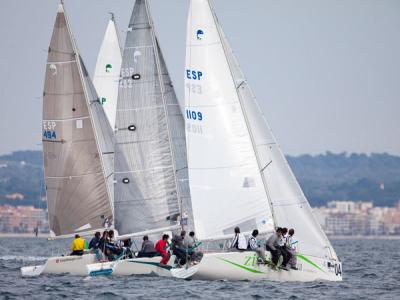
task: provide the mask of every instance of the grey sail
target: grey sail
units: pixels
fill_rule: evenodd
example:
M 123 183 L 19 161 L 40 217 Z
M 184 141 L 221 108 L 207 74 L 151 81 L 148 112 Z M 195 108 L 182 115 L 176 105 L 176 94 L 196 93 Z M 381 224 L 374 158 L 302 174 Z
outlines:
M 112 151 L 112 133 L 104 113 L 99 102 L 78 52 L 65 15 L 63 5 L 60 3 L 49 48 L 46 70 L 43 103 L 43 148 L 45 177 L 48 205 L 50 229 L 57 236 L 71 234 L 78 231 L 98 229 L 102 227 L 107 220 L 111 223 L 113 216 L 111 201 L 111 191 L 107 182 L 112 175 L 112 154 L 106 154 Z
M 116 117 L 115 174 L 115 192 L 114 205 L 116 222 L 115 227 L 121 235 L 134 233 L 177 225 L 179 221 L 182 208 L 190 216 L 190 196 L 187 178 L 187 166 L 184 121 L 175 93 L 156 39 L 147 1 L 136 0 L 128 30 L 124 49 Z
M 302 253 L 318 257 L 324 257 L 337 259 L 336 254 L 328 239 L 313 214 L 311 208 L 287 162 L 268 124 L 266 119 L 259 106 L 257 100 L 252 92 L 235 56 L 221 27 L 217 21 L 217 25 L 225 51 L 226 56 L 238 94 L 252 140 L 254 150 L 265 185 L 276 226 L 294 228 L 296 231 L 296 237 L 299 241 L 299 249 Z M 215 21 L 217 19 L 215 12 L 214 14 Z

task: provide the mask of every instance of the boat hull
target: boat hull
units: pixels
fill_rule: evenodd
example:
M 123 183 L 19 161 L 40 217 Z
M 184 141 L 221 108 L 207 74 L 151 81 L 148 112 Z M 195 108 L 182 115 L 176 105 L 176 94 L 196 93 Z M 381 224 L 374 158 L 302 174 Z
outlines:
M 257 256 L 254 252 L 248 251 L 244 252 L 209 253 L 204 255 L 202 260 L 199 264 L 187 269 L 186 275 L 184 270 L 172 270 L 173 277 L 188 279 L 211 280 L 228 280 L 232 281 L 243 280 L 257 281 L 255 280 L 282 281 L 300 281 L 302 282 L 324 280 L 329 281 L 342 281 L 342 267 L 340 262 L 297 254 L 297 266 L 298 270 L 273 270 L 270 266 L 257 263 Z
M 158 265 L 162 257 L 154 257 L 152 258 L 138 258 L 126 259 L 112 262 L 108 262 L 91 264 L 87 265 L 87 275 L 91 276 L 108 275 L 120 276 L 143 275 L 154 275 L 166 277 L 172 277 L 170 270 L 172 268 L 173 256 L 170 260 L 169 265 L 163 266 Z
M 66 274 L 86 276 L 87 274 L 87 264 L 92 264 L 96 262 L 96 256 L 93 254 L 86 254 L 81 256 L 64 256 L 52 257 L 47 260 L 45 264 L 41 265 L 22 267 L 21 272 L 22 276 L 27 277 L 33 277 L 38 276 L 42 274 Z

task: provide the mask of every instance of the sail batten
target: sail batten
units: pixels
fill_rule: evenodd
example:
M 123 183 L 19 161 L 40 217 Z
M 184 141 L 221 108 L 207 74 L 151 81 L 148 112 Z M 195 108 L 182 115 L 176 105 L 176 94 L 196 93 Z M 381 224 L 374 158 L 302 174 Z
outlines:
M 179 224 L 179 217 L 181 213 L 180 202 L 189 197 L 187 181 L 179 181 L 186 178 L 183 171 L 186 165 L 186 158 L 184 128 L 184 123 L 172 85 L 155 35 L 147 1 L 139 0 L 135 4 L 130 22 L 124 49 L 120 80 L 116 122 L 115 199 L 116 228 L 121 235 L 131 234 L 137 232 L 146 232 Z
M 47 63 L 43 101 L 43 118 L 42 127 L 44 166 L 49 217 L 50 228 L 54 235 L 61 236 L 71 234 L 81 227 L 96 229 L 101 228 L 106 220 L 112 222 L 111 192 L 106 183 L 105 170 L 106 158 L 101 154 L 111 149 L 105 145 L 112 145 L 112 136 L 104 134 L 107 128 L 99 129 L 94 124 L 94 119 L 104 120 L 105 115 L 101 110 L 95 111 L 94 106 L 88 102 L 97 97 L 93 94 L 88 95 L 88 78 L 67 21 L 62 4 L 60 4 L 50 44 Z

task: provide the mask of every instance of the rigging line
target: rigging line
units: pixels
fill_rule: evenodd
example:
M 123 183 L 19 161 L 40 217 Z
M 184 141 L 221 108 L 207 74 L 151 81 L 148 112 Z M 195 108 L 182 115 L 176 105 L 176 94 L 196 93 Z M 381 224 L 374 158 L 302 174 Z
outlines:
M 46 63 L 48 65 L 55 64 L 59 64 L 63 65 L 61 64 L 67 64 L 74 63 L 77 61 L 73 60 L 69 60 L 71 61 L 50 61 Z

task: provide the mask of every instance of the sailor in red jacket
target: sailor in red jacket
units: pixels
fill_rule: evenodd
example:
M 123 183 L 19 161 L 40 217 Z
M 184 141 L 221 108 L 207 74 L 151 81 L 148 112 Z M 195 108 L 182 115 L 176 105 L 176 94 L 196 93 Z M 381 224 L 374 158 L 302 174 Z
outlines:
M 161 240 L 158 241 L 155 246 L 155 250 L 162 255 L 162 260 L 160 261 L 160 265 L 163 266 L 165 266 L 168 262 L 170 258 L 170 256 L 168 252 L 166 250 L 168 246 L 168 242 L 169 236 L 170 235 L 164 234 Z

